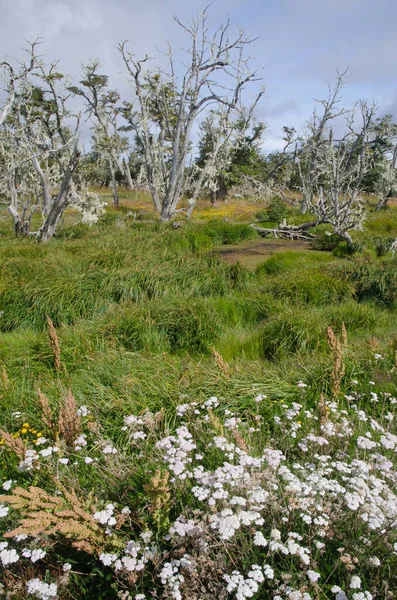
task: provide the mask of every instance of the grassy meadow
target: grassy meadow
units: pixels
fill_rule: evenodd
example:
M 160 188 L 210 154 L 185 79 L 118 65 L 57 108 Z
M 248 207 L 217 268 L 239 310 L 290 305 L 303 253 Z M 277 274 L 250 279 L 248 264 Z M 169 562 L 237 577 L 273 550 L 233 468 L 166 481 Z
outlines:
M 0 214 L 0 422 L 3 435 L 0 448 L 0 473 L 4 483 L 2 533 L 18 531 L 1 550 L 18 553 L 20 561 L 3 561 L 3 598 L 139 599 L 148 598 L 240 598 L 389 600 L 396 595 L 396 511 L 375 528 L 344 507 L 346 492 L 327 491 L 309 508 L 302 502 L 320 489 L 286 491 L 283 471 L 269 475 L 271 452 L 282 451 L 286 464 L 297 466 L 307 475 L 318 454 L 347 462 L 351 480 L 365 461 L 372 465 L 371 450 L 356 439 L 376 440 L 377 453 L 391 460 L 393 473 L 375 473 L 388 484 L 389 503 L 397 506 L 394 448 L 397 444 L 392 400 L 397 394 L 397 259 L 388 250 L 397 233 L 397 209 L 370 214 L 363 231 L 355 232 L 353 254 L 321 225 L 315 245 L 261 239 L 249 225 L 254 220 L 272 225 L 260 203 L 236 198 L 213 208 L 203 201 L 191 221 L 178 228 L 156 222 L 146 195 L 122 193 L 120 210 L 110 208 L 95 226 L 78 224 L 76 215 L 68 214 L 56 238 L 46 245 L 13 237 L 7 214 Z M 212 500 L 207 511 L 191 482 L 209 487 L 186 462 L 194 445 L 206 471 L 218 474 L 226 463 L 241 464 L 241 454 L 253 457 L 229 505 L 226 495 Z M 260 520 L 246 517 L 233 538 L 222 526 L 223 510 L 233 510 L 253 496 L 247 480 L 266 491 L 268 499 Z M 309 525 L 307 513 L 325 497 L 321 514 L 328 512 L 331 524 Z M 308 441 L 334 435 L 328 422 L 341 434 L 312 451 Z M 292 537 L 310 550 L 310 559 L 290 544 Z M 126 540 L 135 540 L 135 550 L 121 556 Z M 32 551 L 44 547 L 46 555 L 33 562 Z M 382 427 L 367 435 L 372 418 Z M 299 222 L 303 217 L 290 211 L 289 220 Z M 32 496 L 14 491 L 30 487 Z M 267 538 L 267 545 L 259 543 L 259 532 Z M 46 520 L 49 513 L 56 516 L 50 525 Z M 382 445 L 381 434 L 391 441 Z M 331 465 L 325 477 L 333 478 Z M 350 439 L 343 437 L 351 425 Z M 14 538 L 26 534 L 27 542 Z M 183 466 L 175 467 L 176 455 Z M 65 505 L 54 505 L 62 497 Z

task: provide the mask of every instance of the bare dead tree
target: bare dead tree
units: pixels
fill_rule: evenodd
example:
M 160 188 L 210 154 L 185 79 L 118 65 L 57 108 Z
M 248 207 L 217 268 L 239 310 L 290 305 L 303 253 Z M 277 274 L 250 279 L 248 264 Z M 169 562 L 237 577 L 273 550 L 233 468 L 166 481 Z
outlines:
M 61 184 L 59 192 L 52 203 L 49 213 L 43 225 L 39 231 L 39 240 L 44 243 L 49 241 L 54 235 L 59 221 L 66 207 L 70 201 L 69 195 L 71 188 L 73 175 L 77 168 L 79 161 L 80 154 L 78 150 L 78 145 L 76 140 L 69 158 L 68 164 Z
M 331 224 L 335 233 L 347 241 L 350 246 L 352 241 L 349 231 L 361 227 L 365 217 L 364 210 L 360 197 L 363 179 L 371 165 L 371 155 L 369 151 L 371 128 L 377 107 L 375 103 L 370 105 L 362 101 L 358 104 L 361 121 L 360 125 L 355 126 L 355 109 L 347 114 L 346 133 L 340 140 L 334 140 L 332 128 L 330 131 L 327 142 L 322 145 L 316 164 L 317 171 L 320 175 L 315 189 L 317 200 L 312 200 L 311 209 L 321 222 Z
M 323 223 L 331 225 L 334 233 L 346 240 L 348 244 L 352 245 L 351 230 L 361 228 L 365 218 L 365 212 L 361 197 L 364 179 L 372 167 L 373 157 L 370 146 L 373 141 L 372 136 L 376 110 L 376 103 L 370 105 L 361 101 L 351 110 L 335 108 L 341 99 L 340 94 L 346 73 L 337 75 L 337 83 L 330 92 L 326 100 L 320 102 L 324 109 L 320 116 L 315 112 L 308 126 L 309 134 L 298 153 L 297 161 L 302 185 L 304 211 L 311 211 L 317 219 L 292 228 L 285 223 L 276 230 L 263 230 L 259 232 L 263 235 L 273 234 L 279 236 L 310 237 L 307 231 L 318 224 Z M 344 132 L 340 139 L 335 139 L 334 130 L 337 120 L 338 128 Z M 357 123 L 357 112 L 361 116 Z
M 57 63 L 53 63 L 47 68 L 42 61 L 36 58 L 34 64 L 35 78 L 30 78 L 31 68 L 21 69 L 17 89 L 12 81 L 7 85 L 15 90 L 14 97 L 0 131 L 0 163 L 4 170 L 0 175 L 0 188 L 9 192 L 10 198 L 8 209 L 14 221 L 14 230 L 17 235 L 35 235 L 41 242 L 46 242 L 54 235 L 58 223 L 67 205 L 71 204 L 88 219 L 97 217 L 101 202 L 90 193 L 77 194 L 73 186 L 73 176 L 79 163 L 78 137 L 80 125 L 80 116 L 71 112 L 66 105 L 71 95 L 64 84 L 64 75 L 58 72 Z M 43 225 L 35 232 L 30 232 L 31 216 L 38 209 L 42 213 Z M 13 71 L 7 68 L 8 77 L 13 80 Z
M 397 144 L 396 142 L 391 156 L 385 157 L 382 167 L 382 171 L 380 177 L 375 186 L 375 192 L 378 199 L 376 211 L 386 208 L 390 196 L 396 187 L 397 181 Z
M 267 201 L 272 195 L 276 194 L 281 196 L 286 203 L 291 204 L 291 201 L 285 193 L 289 179 L 291 175 L 296 156 L 296 152 L 291 151 L 292 147 L 296 146 L 296 131 L 294 128 L 283 126 L 284 135 L 283 138 L 284 144 L 283 148 L 278 152 L 271 155 L 271 160 L 267 169 L 263 169 L 260 180 L 250 175 L 243 174 L 243 184 L 237 188 L 243 195 L 253 197 L 255 202 L 259 200 Z
M 109 165 L 111 173 L 115 207 L 118 207 L 118 197 L 115 174 L 116 169 L 120 172 L 128 188 L 132 190 L 134 186 L 127 162 L 122 158 L 122 154 L 128 150 L 128 140 L 119 134 L 118 119 L 119 112 L 117 104 L 120 98 L 118 92 L 108 89 L 108 76 L 99 73 L 100 62 L 93 60 L 83 67 L 80 86 L 70 86 L 69 89 L 75 94 L 84 98 L 87 111 L 93 123 L 95 147 L 105 158 Z
M 23 87 L 29 74 L 37 69 L 38 63 L 37 47 L 41 43 L 41 39 L 37 37 L 37 39 L 29 43 L 29 47 L 26 51 L 28 55 L 28 62 L 20 62 L 17 67 L 13 66 L 9 61 L 0 62 L 0 70 L 2 73 L 6 86 L 7 99 L 5 104 L 0 110 L 0 128 L 7 118 L 15 101 L 18 89 L 22 86 Z
M 150 57 L 138 60 L 127 48 L 126 42 L 121 43 L 119 48 L 137 97 L 137 102 L 125 104 L 124 111 L 129 129 L 133 131 L 145 157 L 148 184 L 155 206 L 163 221 L 168 221 L 176 212 L 178 203 L 184 190 L 186 163 L 191 147 L 192 128 L 201 114 L 210 108 L 222 106 L 233 110 L 238 106 L 243 89 L 248 83 L 259 80 L 256 72 L 249 68 L 249 60 L 244 55 L 246 48 L 254 41 L 241 30 L 232 40 L 229 20 L 215 29 L 209 21 L 207 7 L 200 16 L 184 24 L 175 16 L 175 20 L 189 38 L 188 61 L 180 86 L 177 77 L 171 46 L 166 53 L 169 67 L 167 71 L 143 71 Z
M 301 210 L 302 214 L 308 212 L 311 206 L 315 189 L 319 176 L 319 160 L 323 147 L 327 142 L 327 135 L 330 124 L 346 113 L 345 108 L 337 108 L 341 100 L 341 93 L 346 81 L 348 71 L 347 69 L 341 73 L 337 72 L 337 77 L 336 82 L 333 88 L 329 87 L 329 92 L 326 99 L 317 101 L 322 107 L 322 113 L 320 114 L 315 110 L 308 124 L 306 133 L 301 141 L 302 143 L 298 155 L 297 163 L 301 184 L 302 197 Z
M 211 141 L 211 146 L 200 168 L 196 162 L 191 172 L 191 177 L 186 186 L 190 191 L 188 203 L 187 217 L 190 218 L 196 205 L 198 196 L 204 189 L 208 189 L 212 192 L 215 199 L 219 186 L 218 180 L 220 172 L 226 171 L 232 162 L 233 150 L 238 147 L 244 138 L 245 134 L 253 120 L 256 107 L 263 93 L 261 89 L 248 108 L 239 103 L 235 105 L 226 105 L 220 104 L 217 110 L 212 112 L 210 117 Z

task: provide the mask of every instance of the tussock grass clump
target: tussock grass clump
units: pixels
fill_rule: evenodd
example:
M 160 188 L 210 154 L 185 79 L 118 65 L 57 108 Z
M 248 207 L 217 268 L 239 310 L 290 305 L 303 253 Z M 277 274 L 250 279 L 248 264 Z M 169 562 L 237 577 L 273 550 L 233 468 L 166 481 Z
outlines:
M 208 301 L 199 299 L 183 302 L 152 302 L 146 307 L 136 307 L 132 305 L 126 305 L 111 313 L 103 328 L 105 334 L 112 337 L 130 350 L 169 351 L 173 352 L 185 350 L 195 353 L 200 352 L 207 352 L 219 336 L 221 331 L 221 320 Z
M 304 268 L 312 268 L 321 265 L 325 265 L 333 261 L 332 256 L 324 253 L 312 251 L 303 252 L 288 251 L 276 253 L 259 266 L 257 267 L 256 271 L 257 275 L 277 275 L 283 273 L 292 272 Z
M 377 235 L 392 234 L 396 232 L 397 226 L 397 211 L 386 211 L 376 212 L 372 213 L 365 223 L 365 229 L 372 234 Z
M 310 269 L 306 268 L 292 272 L 287 277 L 281 278 L 274 278 L 266 283 L 267 290 L 279 298 L 287 299 L 297 302 L 315 306 L 329 305 L 347 300 L 353 297 L 354 290 L 354 286 L 323 271 L 316 269 Z
M 238 224 L 220 220 L 214 220 L 207 223 L 203 226 L 203 233 L 210 237 L 215 244 L 235 244 L 240 241 L 252 239 L 259 236 L 254 229 L 245 224 Z
M 233 294 L 212 299 L 212 303 L 215 311 L 222 320 L 225 327 L 247 327 L 258 324 L 265 319 L 271 314 L 278 310 L 279 304 L 278 300 L 270 293 L 264 293 L 259 290 L 247 288 L 247 290 Z
M 378 310 L 373 306 L 357 303 L 353 301 L 348 301 L 335 306 L 315 308 L 309 311 L 304 307 L 287 305 L 283 310 L 269 318 L 262 327 L 260 334 L 261 338 L 262 356 L 267 359 L 278 360 L 284 358 L 290 353 L 306 352 L 320 349 L 326 346 L 325 334 L 328 326 L 334 327 L 339 330 L 345 324 L 347 331 L 352 331 L 356 333 L 361 330 L 372 331 L 379 325 L 381 320 L 386 321 L 389 317 L 388 313 L 379 314 Z
M 375 259 L 367 255 L 355 257 L 352 260 L 344 262 L 335 269 L 336 274 L 342 274 L 346 281 L 354 284 L 356 298 L 360 301 L 369 300 L 373 301 L 388 307 L 393 307 L 396 305 L 397 293 L 397 258 L 393 257 L 386 257 L 382 259 Z

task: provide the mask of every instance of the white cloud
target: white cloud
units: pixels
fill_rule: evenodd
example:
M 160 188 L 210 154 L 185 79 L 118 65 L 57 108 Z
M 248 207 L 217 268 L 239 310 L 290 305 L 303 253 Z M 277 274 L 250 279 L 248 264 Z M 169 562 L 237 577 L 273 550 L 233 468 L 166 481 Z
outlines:
M 223 21 L 229 14 L 232 23 L 259 37 L 251 49 L 257 67 L 264 65 L 263 74 L 267 97 L 260 105 L 258 119 L 269 122 L 267 145 L 275 143 L 283 124 L 302 127 L 314 105 L 313 97 L 323 97 L 326 92 L 325 82 L 334 80 L 336 68 L 349 65 L 351 73 L 351 85 L 346 90 L 346 103 L 350 105 L 360 97 L 379 99 L 381 110 L 389 108 L 397 115 L 396 87 L 393 80 L 397 47 L 394 25 L 397 17 L 397 3 L 393 0 L 305 0 L 269 0 L 263 3 L 256 0 L 217 0 L 209 10 L 214 22 Z M 158 56 L 156 48 L 164 48 L 167 40 L 174 45 L 176 59 L 183 57 L 184 35 L 172 20 L 175 12 L 184 20 L 204 9 L 206 0 L 89 0 L 2 0 L 1 17 L 0 58 L 5 55 L 21 57 L 25 39 L 41 36 L 47 41 L 41 48 L 48 61 L 60 59 L 60 70 L 76 77 L 79 73 L 81 64 L 92 57 L 100 59 L 111 78 L 111 85 L 119 87 L 123 95 L 130 94 L 120 58 L 116 48 L 118 41 L 129 38 L 131 49 L 139 56 L 145 55 Z

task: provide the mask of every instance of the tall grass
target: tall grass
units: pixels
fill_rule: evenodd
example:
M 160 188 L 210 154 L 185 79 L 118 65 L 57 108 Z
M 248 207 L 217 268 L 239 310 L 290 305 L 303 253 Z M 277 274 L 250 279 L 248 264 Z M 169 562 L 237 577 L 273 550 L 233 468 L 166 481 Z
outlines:
M 254 272 L 237 265 L 226 264 L 216 255 L 216 247 L 222 244 L 243 242 L 256 234 L 251 228 L 223 221 L 186 224 L 176 231 L 168 225 L 131 221 L 130 217 L 110 211 L 107 218 L 93 228 L 73 225 L 65 227 L 62 235 L 47 246 L 39 246 L 33 240 L 0 239 L 0 371 L 4 366 L 10 381 L 8 389 L 2 391 L 1 415 L 7 420 L 11 411 L 30 406 L 39 387 L 50 394 L 61 386 L 66 391 L 70 386 L 81 401 L 90 398 L 106 416 L 108 409 L 123 402 L 140 409 L 150 405 L 156 409 L 173 404 L 185 395 L 191 399 L 216 394 L 244 403 L 256 390 L 270 389 L 276 394 L 286 394 L 299 378 L 304 364 L 307 378 L 320 390 L 324 384 L 324 365 L 329 363 L 325 332 L 328 324 L 337 329 L 345 322 L 353 351 L 350 372 L 365 371 L 368 358 L 378 351 L 393 355 L 395 279 L 395 259 L 360 256 L 341 260 L 329 253 L 314 251 L 278 253 L 267 260 Z M 56 371 L 47 333 L 47 317 L 51 318 L 59 336 L 61 369 Z M 230 365 L 228 377 L 218 368 L 212 353 L 213 346 Z

